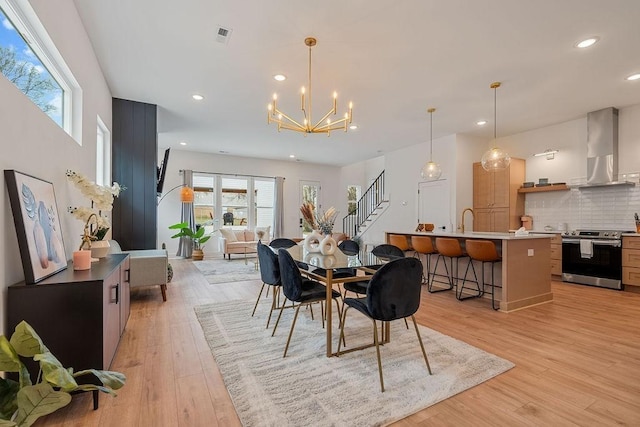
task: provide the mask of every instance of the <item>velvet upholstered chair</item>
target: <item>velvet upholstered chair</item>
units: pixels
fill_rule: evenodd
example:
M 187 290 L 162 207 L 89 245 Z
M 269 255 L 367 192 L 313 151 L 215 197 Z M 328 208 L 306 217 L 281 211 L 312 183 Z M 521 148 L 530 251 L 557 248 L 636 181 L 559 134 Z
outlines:
M 253 317 L 264 289 L 267 285 L 273 287 L 272 298 L 272 302 L 266 326 L 268 329 L 273 310 L 281 308 L 277 306 L 280 299 L 281 280 L 280 271 L 277 254 L 267 246 L 263 244 L 259 241 L 257 244 L 257 251 L 259 262 L 260 273 L 263 284 L 261 288 L 253 310 L 251 316 Z
M 376 321 L 386 322 L 411 317 L 429 374 L 432 374 L 428 359 L 414 315 L 419 308 L 421 290 L 423 266 L 420 260 L 412 258 L 395 259 L 384 265 L 374 274 L 369 283 L 366 298 L 347 298 L 343 301 L 346 306 L 343 313 L 340 337 L 338 348 L 338 356 L 344 337 L 345 324 L 348 310 L 351 306 L 373 321 L 373 335 L 377 356 L 381 391 L 384 392 L 384 384 L 377 325 Z
M 286 357 L 301 305 L 309 305 L 316 302 L 324 303 L 326 296 L 326 286 L 318 282 L 303 278 L 301 274 L 298 266 L 289 252 L 285 249 L 278 249 L 278 258 L 281 277 L 282 289 L 287 299 L 298 304 L 296 308 L 294 316 L 285 348 L 283 357 Z M 336 303 L 338 313 L 340 313 L 340 306 L 338 300 L 340 294 L 336 291 L 332 289 L 332 297 Z M 279 314 L 274 327 L 273 336 L 279 323 L 284 307 L 282 307 Z M 322 315 L 322 323 L 324 328 L 324 316 Z

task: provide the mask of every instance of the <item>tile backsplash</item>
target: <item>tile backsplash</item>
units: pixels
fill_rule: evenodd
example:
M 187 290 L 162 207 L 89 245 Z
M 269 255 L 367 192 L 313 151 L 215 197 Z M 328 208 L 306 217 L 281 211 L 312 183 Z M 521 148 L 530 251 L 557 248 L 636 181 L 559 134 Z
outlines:
M 568 230 L 583 229 L 594 229 L 636 231 L 634 212 L 640 214 L 640 186 L 633 187 L 599 187 L 580 190 L 576 188 L 566 191 L 531 193 L 526 194 L 525 214 L 533 217 L 533 230 L 544 230 L 544 226 L 550 226 L 555 230 L 559 230 L 559 224 L 566 223 Z

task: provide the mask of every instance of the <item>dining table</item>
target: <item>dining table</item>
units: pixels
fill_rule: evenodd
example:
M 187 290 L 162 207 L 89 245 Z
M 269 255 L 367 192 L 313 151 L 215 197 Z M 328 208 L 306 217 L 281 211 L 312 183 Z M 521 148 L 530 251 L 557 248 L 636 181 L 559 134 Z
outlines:
M 324 255 L 319 252 L 310 252 L 301 245 L 297 245 L 287 249 L 300 268 L 301 273 L 312 279 L 323 283 L 326 287 L 326 357 L 337 356 L 332 350 L 332 293 L 333 285 L 340 283 L 368 281 L 379 267 L 390 260 L 389 258 L 377 256 L 370 251 L 361 249 L 357 252 L 348 252 L 337 249 L 332 255 Z M 334 277 L 333 269 L 353 268 L 354 275 L 345 277 L 342 273 L 339 277 Z M 383 332 L 383 342 L 389 342 L 389 327 L 384 327 Z

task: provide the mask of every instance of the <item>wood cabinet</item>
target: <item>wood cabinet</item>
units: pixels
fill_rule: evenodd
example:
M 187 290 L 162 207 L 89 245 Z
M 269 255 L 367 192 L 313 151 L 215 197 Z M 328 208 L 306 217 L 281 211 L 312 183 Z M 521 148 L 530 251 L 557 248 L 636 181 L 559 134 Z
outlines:
M 516 229 L 521 227 L 520 217 L 524 214 L 524 196 L 517 191 L 525 180 L 525 160 L 512 158 L 510 166 L 503 171 L 489 172 L 484 170 L 480 162 L 473 163 L 473 191 L 474 231 L 508 232 L 509 229 Z
M 622 285 L 638 287 L 640 286 L 640 237 L 627 236 L 623 236 L 622 249 Z
M 551 251 L 550 255 L 551 261 L 551 275 L 562 276 L 562 238 L 561 234 L 555 234 L 551 239 Z
M 129 258 L 128 254 L 114 254 L 93 263 L 91 270 L 73 271 L 73 265 L 70 261 L 66 269 L 36 284 L 19 283 L 8 287 L 8 318 L 6 335 L 10 336 L 18 323 L 23 320 L 27 321 L 37 332 L 51 351 L 65 367 L 71 367 L 76 371 L 89 368 L 109 369 L 129 316 L 129 295 L 128 272 Z

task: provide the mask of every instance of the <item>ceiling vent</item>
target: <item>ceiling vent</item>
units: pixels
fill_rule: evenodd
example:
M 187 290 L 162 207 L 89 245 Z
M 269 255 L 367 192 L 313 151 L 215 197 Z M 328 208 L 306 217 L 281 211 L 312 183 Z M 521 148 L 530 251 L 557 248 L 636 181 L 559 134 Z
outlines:
M 227 28 L 220 26 L 217 28 L 216 40 L 218 43 L 227 44 L 232 32 L 232 29 Z

